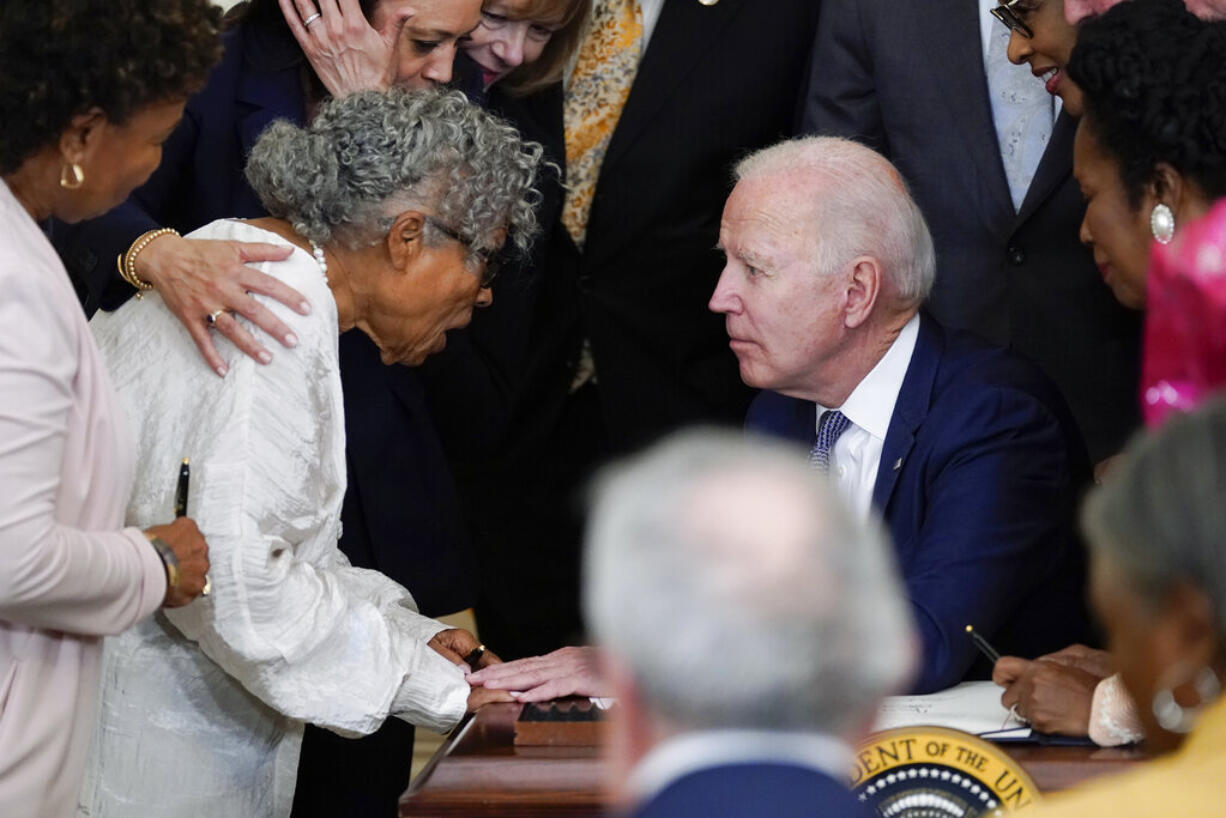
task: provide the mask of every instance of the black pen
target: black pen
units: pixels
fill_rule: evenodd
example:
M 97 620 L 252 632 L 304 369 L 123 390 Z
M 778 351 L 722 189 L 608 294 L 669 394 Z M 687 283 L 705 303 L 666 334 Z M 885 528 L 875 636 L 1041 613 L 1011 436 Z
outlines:
M 988 659 L 994 665 L 998 662 L 1001 657 L 998 651 L 978 633 L 974 629 L 972 625 L 966 625 L 966 631 L 974 644 Z
M 478 664 L 486 651 L 484 644 L 479 644 L 477 647 L 464 657 L 463 661 L 475 672 L 478 668 Z
M 188 495 L 189 490 L 190 472 L 189 458 L 184 458 L 181 463 L 176 490 L 174 508 L 174 514 L 176 518 L 184 517 L 187 513 Z

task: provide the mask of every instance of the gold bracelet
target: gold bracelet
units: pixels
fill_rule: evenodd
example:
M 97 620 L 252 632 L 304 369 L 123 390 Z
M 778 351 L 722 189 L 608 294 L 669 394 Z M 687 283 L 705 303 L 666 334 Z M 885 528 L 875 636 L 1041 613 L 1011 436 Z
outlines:
M 123 279 L 137 290 L 137 298 L 140 299 L 142 291 L 154 289 L 154 285 L 140 278 L 135 269 L 136 258 L 153 240 L 165 235 L 172 234 L 176 236 L 181 235 L 172 228 L 160 228 L 145 232 L 136 238 L 125 253 L 118 255 L 116 260 L 119 273 Z

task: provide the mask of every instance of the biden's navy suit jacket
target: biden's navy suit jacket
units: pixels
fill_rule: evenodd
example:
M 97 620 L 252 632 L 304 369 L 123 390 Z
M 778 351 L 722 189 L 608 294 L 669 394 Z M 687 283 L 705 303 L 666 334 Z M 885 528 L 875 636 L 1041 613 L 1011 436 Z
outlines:
M 763 762 L 723 765 L 696 771 L 673 782 L 658 794 L 629 814 L 634 818 L 755 818 L 762 815 L 774 818 L 869 818 L 873 813 L 858 802 L 845 785 L 816 770 L 782 763 Z
M 963 332 L 947 332 L 932 317 L 922 315 L 917 342 L 888 428 L 872 498 L 874 507 L 885 519 L 921 637 L 922 665 L 914 692 L 928 692 L 949 687 L 967 676 L 978 656 L 964 629 L 970 623 L 1003 652 L 1031 657 L 1090 638 L 1084 604 L 1084 551 L 1074 529 L 1079 495 L 1089 478 L 1088 458 L 1073 419 L 1053 384 L 1030 362 Z M 812 445 L 816 434 L 816 404 L 763 391 L 750 406 L 746 427 Z

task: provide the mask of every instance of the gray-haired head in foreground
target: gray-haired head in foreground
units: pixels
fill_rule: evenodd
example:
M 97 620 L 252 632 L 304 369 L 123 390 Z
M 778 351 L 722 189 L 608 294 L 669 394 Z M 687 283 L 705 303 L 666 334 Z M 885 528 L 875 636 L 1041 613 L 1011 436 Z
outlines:
M 919 306 L 931 291 L 935 275 L 935 252 L 932 238 L 926 222 L 900 174 L 886 158 L 861 144 L 843 138 L 814 136 L 788 140 L 749 155 L 734 168 L 735 181 L 759 176 L 811 174 L 818 180 L 813 189 L 813 229 L 817 239 L 815 265 L 819 273 L 833 273 L 857 257 L 867 255 L 878 259 L 899 301 L 908 306 Z
M 841 734 L 862 726 L 882 696 L 900 690 L 914 662 L 914 641 L 909 611 L 880 524 L 857 522 L 800 454 L 775 442 L 747 439 L 741 434 L 702 431 L 684 433 L 606 472 L 598 482 L 587 537 L 584 589 L 585 614 L 599 642 L 632 673 L 650 707 L 661 717 L 690 730 L 735 727 L 819 731 Z
M 1220 636 L 1226 641 L 1226 398 L 1219 398 L 1189 414 L 1173 417 L 1155 432 L 1136 437 L 1103 484 L 1090 495 L 1083 510 L 1083 526 L 1095 555 L 1116 568 L 1140 597 L 1157 604 L 1176 583 L 1187 581 L 1204 590 L 1215 606 Z
M 381 241 L 397 216 L 408 209 L 422 209 L 459 233 L 476 250 L 492 250 L 498 245 L 496 230 L 507 228 L 507 243 L 524 251 L 538 230 L 534 210 L 539 195 L 533 187 L 543 151 L 538 143 L 524 141 L 512 126 L 471 104 L 457 91 L 391 89 L 353 94 L 324 103 L 312 123 L 302 127 L 283 120 L 272 123 L 254 146 L 247 165 L 247 178 L 271 215 L 287 219 L 302 236 L 323 244 L 335 237 L 352 247 Z

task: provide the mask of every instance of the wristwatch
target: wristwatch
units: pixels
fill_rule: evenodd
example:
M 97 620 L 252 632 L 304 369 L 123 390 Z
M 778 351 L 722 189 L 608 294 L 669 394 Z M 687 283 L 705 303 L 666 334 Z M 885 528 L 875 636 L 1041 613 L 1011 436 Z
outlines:
M 167 579 L 168 592 L 177 590 L 179 583 L 180 575 L 178 559 L 170 545 L 159 537 L 151 536 L 149 541 L 158 554 L 164 565 Z

